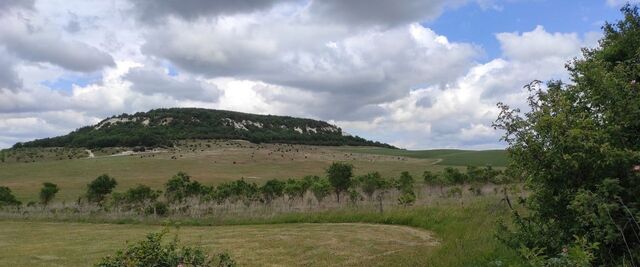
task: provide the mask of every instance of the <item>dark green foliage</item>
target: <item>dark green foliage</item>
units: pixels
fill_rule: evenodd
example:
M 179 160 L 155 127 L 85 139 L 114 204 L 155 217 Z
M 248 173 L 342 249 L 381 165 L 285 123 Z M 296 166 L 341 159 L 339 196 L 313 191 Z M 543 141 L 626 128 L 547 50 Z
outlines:
M 306 191 L 305 185 L 305 182 L 301 180 L 290 179 L 289 178 L 285 184 L 284 191 L 284 193 L 288 196 L 289 200 L 293 200 L 298 199 L 303 197 Z
M 430 171 L 425 171 L 423 174 L 423 179 L 425 183 L 430 184 L 437 184 L 438 180 L 438 174 L 433 173 Z
M 106 174 L 103 174 L 97 178 L 87 185 L 87 191 L 86 196 L 89 201 L 100 204 L 104 201 L 105 197 L 112 192 L 112 190 L 116 187 L 117 183 L 115 179 L 111 177 Z
M 171 203 L 181 202 L 188 198 L 193 197 L 200 197 L 205 196 L 209 194 L 213 191 L 213 188 L 205 186 L 201 184 L 197 181 L 191 181 L 191 177 L 187 174 L 183 172 L 179 172 L 171 178 L 165 185 L 165 198 Z
M 403 171 L 400 177 L 397 181 L 396 188 L 401 192 L 413 192 L 414 188 L 414 184 L 415 182 L 412 176 L 407 171 Z
M 338 162 L 333 162 L 327 170 L 328 179 L 334 189 L 337 197 L 337 201 L 340 202 L 340 193 L 346 191 L 350 188 L 351 184 L 351 179 L 353 176 L 353 167 L 351 164 Z
M 43 182 L 43 187 L 40 192 L 39 196 L 41 204 L 46 205 L 53 199 L 59 190 L 58 186 L 55 184 L 47 182 L 45 182 L 44 184 Z
M 332 189 L 330 182 L 326 178 L 322 178 L 318 177 L 319 178 L 314 180 L 310 187 L 311 192 L 313 193 L 318 202 L 322 202 L 322 201 L 325 197 L 329 195 Z
M 458 170 L 458 169 L 450 167 L 446 167 L 441 175 L 446 184 L 461 184 L 467 181 L 467 176 L 463 173 Z
M 150 206 L 146 207 L 145 212 L 145 214 L 149 215 L 151 214 L 159 216 L 163 216 L 167 214 L 169 211 L 168 205 L 166 203 L 157 201 Z
M 356 181 L 365 195 L 371 200 L 373 198 L 373 194 L 377 191 L 375 190 L 381 189 L 382 183 L 384 183 L 383 179 L 380 174 L 381 173 L 375 172 L 373 172 L 357 177 Z
M 362 199 L 362 197 L 360 193 L 355 188 L 351 188 L 346 192 L 348 192 L 349 200 L 352 205 L 356 205 L 358 201 Z
M 116 255 L 106 257 L 94 266 L 103 267 L 142 267 L 151 266 L 160 267 L 191 266 L 205 267 L 206 266 L 234 266 L 236 265 L 232 258 L 226 253 L 217 255 L 216 259 L 209 256 L 203 248 L 183 246 L 179 248 L 177 237 L 168 243 L 164 244 L 163 239 L 167 232 L 165 231 L 158 233 L 152 233 L 147 235 L 146 239 L 129 245 L 126 249 L 117 251 Z
M 139 185 L 135 187 L 128 189 L 124 194 L 124 199 L 127 204 L 131 205 L 132 208 L 136 208 L 141 210 L 145 210 L 148 207 L 154 208 L 154 205 L 160 195 L 161 191 L 154 190 L 147 186 L 143 185 Z
M 231 182 L 223 183 L 217 186 L 215 191 L 211 194 L 213 198 L 217 200 L 218 203 L 222 203 L 228 200 L 232 202 L 236 202 L 239 200 L 245 201 L 247 203 L 259 199 L 259 187 L 254 183 L 248 183 L 243 179 L 234 181 Z
M 171 146 L 176 140 L 197 139 L 239 139 L 246 140 L 256 143 L 283 143 L 317 145 L 359 145 L 374 146 L 394 148 L 387 144 L 366 140 L 360 137 L 344 136 L 341 129 L 322 121 L 281 116 L 260 115 L 228 111 L 193 108 L 173 108 L 169 109 L 157 109 L 130 115 L 124 114 L 106 119 L 95 126 L 89 126 L 81 128 L 64 136 L 36 140 L 29 142 L 15 144 L 13 148 L 32 147 L 85 147 L 92 148 L 121 146 L 126 147 L 152 147 Z M 121 121 L 116 123 L 108 123 L 114 119 Z
M 414 180 L 412 176 L 406 171 L 402 172 L 400 177 L 396 183 L 396 188 L 401 194 L 398 200 L 399 204 L 404 206 L 408 206 L 413 204 L 416 200 L 416 196 L 414 190 Z
M 4 186 L 0 186 L 0 207 L 7 206 L 17 206 L 21 205 L 21 202 L 17 200 L 10 190 L 10 188 Z
M 572 78 L 572 84 L 566 84 L 556 81 L 548 82 L 546 90 L 536 80 L 526 87 L 530 90 L 529 105 L 531 109 L 523 115 L 501 103 L 502 112 L 494 125 L 506 132 L 504 139 L 509 145 L 509 151 L 516 171 L 527 178 L 527 185 L 532 195 L 526 199 L 527 215 L 514 214 L 514 229 L 503 227 L 500 237 L 509 245 L 521 251 L 531 251 L 551 259 L 568 247 L 587 247 L 582 254 L 594 253 L 593 261 L 589 263 L 598 266 L 632 266 L 640 264 L 640 227 L 637 222 L 640 215 L 640 86 L 640 18 L 637 7 L 625 6 L 622 10 L 624 17 L 622 21 L 604 26 L 604 36 L 598 48 L 583 50 L 583 58 L 574 60 L 567 66 Z M 577 246 L 582 239 L 585 246 Z
M 271 203 L 273 199 L 284 196 L 283 195 L 283 194 L 285 186 L 285 182 L 276 179 L 272 179 L 268 181 L 265 184 L 259 188 L 260 193 L 261 193 L 263 198 L 266 203 Z

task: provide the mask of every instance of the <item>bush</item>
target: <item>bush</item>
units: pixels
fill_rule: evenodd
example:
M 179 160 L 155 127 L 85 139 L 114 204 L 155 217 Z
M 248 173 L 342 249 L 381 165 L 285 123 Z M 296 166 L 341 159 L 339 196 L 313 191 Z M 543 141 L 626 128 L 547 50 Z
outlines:
M 104 201 L 106 195 L 110 194 L 117 184 L 116 180 L 106 174 L 104 174 L 94 179 L 91 183 L 87 185 L 87 190 L 86 197 L 90 202 L 94 202 L 100 204 Z
M 149 215 L 164 216 L 168 214 L 169 209 L 167 204 L 163 202 L 155 202 L 150 206 L 146 207 L 145 212 L 145 214 Z
M 376 190 L 378 190 L 381 186 L 382 181 L 383 183 L 380 173 L 376 172 L 373 172 L 357 177 L 356 181 L 365 195 L 367 196 L 369 200 L 372 200 L 374 194 Z
M 186 198 L 193 197 L 200 197 L 208 195 L 213 191 L 212 187 L 203 186 L 203 185 L 196 181 L 191 181 L 191 177 L 187 174 L 183 172 L 179 172 L 171 178 L 165 185 L 165 197 L 169 203 L 174 203 L 183 202 Z
M 264 200 L 267 204 L 271 203 L 275 198 L 284 196 L 283 195 L 283 194 L 285 186 L 285 182 L 276 179 L 272 179 L 268 181 L 258 189 L 261 193 Z
M 17 200 L 8 187 L 0 186 L 0 207 L 7 206 L 17 206 L 21 205 L 21 202 Z
M 55 196 L 59 190 L 58 186 L 55 184 L 47 182 L 45 182 L 44 184 L 43 182 L 43 187 L 40 192 L 39 196 L 41 204 L 45 205 L 46 206 Z
M 143 185 L 139 185 L 129 189 L 125 192 L 123 196 L 126 203 L 132 207 L 130 208 L 136 208 L 142 211 L 144 211 L 147 207 L 151 207 L 153 210 L 153 205 L 157 200 L 161 192 L 154 190 L 147 186 Z
M 529 111 L 523 114 L 518 110 L 499 103 L 501 113 L 493 126 L 506 131 L 502 139 L 508 143 L 508 150 L 516 173 L 525 175 L 530 194 L 524 203 L 527 209 L 525 215 L 514 211 L 513 227 L 503 226 L 500 237 L 506 244 L 519 251 L 525 248 L 529 251 L 536 250 L 545 258 L 554 258 L 565 249 L 576 245 L 576 239 L 584 240 L 589 246 L 600 243 L 593 251 L 593 261 L 586 264 L 597 266 L 637 266 L 640 253 L 639 227 L 637 223 L 640 213 L 640 141 L 638 134 L 640 130 L 640 69 L 638 64 L 640 47 L 640 16 L 638 8 L 627 5 L 622 10 L 624 19 L 614 24 L 605 23 L 603 36 L 597 48 L 583 50 L 583 56 L 566 65 L 573 81 L 568 85 L 558 81 L 550 81 L 544 86 L 537 80 L 527 85 Z
M 108 256 L 100 260 L 95 266 L 101 267 L 146 266 L 166 267 L 185 266 L 197 266 L 201 267 L 210 266 L 234 266 L 236 265 L 232 258 L 226 253 L 218 254 L 215 260 L 208 255 L 202 248 L 184 246 L 179 248 L 177 237 L 167 244 L 163 244 L 163 239 L 167 232 L 166 230 L 161 232 L 148 234 L 145 240 L 140 241 L 130 245 L 126 249 L 117 251 L 115 256 Z
M 322 202 L 323 199 L 330 194 L 331 190 L 332 190 L 330 182 L 327 179 L 323 178 L 319 178 L 313 182 L 310 188 L 311 191 L 314 195 L 318 202 Z
M 413 205 L 416 199 L 416 197 L 415 193 L 411 192 L 404 192 L 398 199 L 398 204 L 406 207 L 407 206 Z

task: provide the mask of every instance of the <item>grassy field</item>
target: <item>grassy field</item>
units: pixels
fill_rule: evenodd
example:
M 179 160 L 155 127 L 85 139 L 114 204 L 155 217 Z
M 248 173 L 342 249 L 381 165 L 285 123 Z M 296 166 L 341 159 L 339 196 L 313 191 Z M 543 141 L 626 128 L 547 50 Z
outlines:
M 298 178 L 308 175 L 324 175 L 326 169 L 333 161 L 345 161 L 354 164 L 356 175 L 378 170 L 384 177 L 396 177 L 403 171 L 408 171 L 418 178 L 426 170 L 437 171 L 443 169 L 442 165 L 434 165 L 437 159 L 423 159 L 344 152 L 331 147 L 321 147 L 292 145 L 256 145 L 245 142 L 211 143 L 198 142 L 183 145 L 179 148 L 161 152 L 114 156 L 97 156 L 93 158 L 54 160 L 45 160 L 27 163 L 0 163 L 0 185 L 9 187 L 22 202 L 36 201 L 43 182 L 57 183 L 61 190 L 55 199 L 60 200 L 73 201 L 86 191 L 86 184 L 101 174 L 107 173 L 118 181 L 117 191 L 123 191 L 138 184 L 144 184 L 161 190 L 168 179 L 179 171 L 185 171 L 195 179 L 205 184 L 214 185 L 221 182 L 243 178 L 260 184 L 265 180 L 275 178 L 279 179 Z
M 448 165 L 465 166 L 467 165 L 482 166 L 490 165 L 496 167 L 503 167 L 507 165 L 508 161 L 507 151 L 503 150 L 485 150 L 481 151 L 449 149 L 421 150 L 409 150 L 369 147 L 346 147 L 337 149 L 354 153 L 360 153 L 381 155 L 394 156 L 422 159 L 431 159 L 438 160 L 437 165 Z
M 493 196 L 483 196 L 461 202 L 457 200 L 446 200 L 428 207 L 399 208 L 388 210 L 381 214 L 375 211 L 354 208 L 320 212 L 291 213 L 265 217 L 242 218 L 222 217 L 183 218 L 170 222 L 165 219 L 120 220 L 112 221 L 102 218 L 89 217 L 83 224 L 71 221 L 57 222 L 53 219 L 39 220 L 0 220 L 0 265 L 15 266 L 83 266 L 124 246 L 125 242 L 139 240 L 145 233 L 161 230 L 161 224 L 181 225 L 179 238 L 187 244 L 201 245 L 213 252 L 228 251 L 243 266 L 280 266 L 303 265 L 320 266 L 335 265 L 358 266 L 489 266 L 499 261 L 505 266 L 517 266 L 521 263 L 513 252 L 497 241 L 494 236 L 496 221 L 509 215 L 506 206 Z
M 245 214 L 227 213 L 209 213 L 196 216 L 178 215 L 166 218 L 144 217 L 114 217 L 109 213 L 82 213 L 65 217 L 61 214 L 51 213 L 40 216 L 31 208 L 18 213 L 0 213 L 0 266 L 86 266 L 124 246 L 127 241 L 137 241 L 147 233 L 160 230 L 167 224 L 180 224 L 179 234 L 184 243 L 203 246 L 212 253 L 227 251 L 243 266 L 339 265 L 348 266 L 491 266 L 498 262 L 506 266 L 521 265 L 515 254 L 495 239 L 496 220 L 508 217 L 509 211 L 491 189 L 482 196 L 475 196 L 463 189 L 462 198 L 448 198 L 420 187 L 416 207 L 404 208 L 398 206 L 394 197 L 386 204 L 384 213 L 378 213 L 376 207 L 363 202 L 357 206 L 323 204 L 322 209 L 315 209 L 308 202 L 300 203 L 312 208 L 305 209 L 285 203 L 280 211 L 246 209 Z M 73 201 L 85 192 L 87 183 L 105 172 L 118 180 L 116 191 L 120 192 L 141 183 L 161 190 L 169 178 L 179 171 L 186 171 L 196 180 L 208 185 L 241 178 L 260 184 L 268 179 L 300 178 L 306 175 L 324 175 L 327 167 L 334 161 L 350 162 L 355 166 L 356 175 L 376 171 L 387 177 L 398 177 L 401 171 L 408 171 L 419 181 L 424 170 L 439 171 L 448 166 L 463 168 L 467 165 L 483 165 L 504 166 L 505 151 L 471 151 L 449 150 L 413 151 L 371 148 L 302 146 L 298 145 L 258 145 L 240 141 L 190 141 L 175 147 L 133 154 L 125 148 L 93 151 L 79 151 L 51 150 L 40 153 L 36 150 L 24 150 L 29 156 L 14 152 L 0 167 L 0 186 L 9 186 L 21 202 L 36 201 L 43 182 L 54 182 L 61 188 L 52 206 Z
M 391 257 L 413 251 L 428 251 L 438 244 L 428 231 L 401 226 L 365 224 L 282 224 L 277 225 L 222 226 L 208 227 L 187 226 L 171 232 L 178 234 L 182 244 L 201 246 L 212 253 L 224 251 L 229 251 L 240 266 L 285 266 L 300 265 L 311 266 L 350 265 L 357 266 L 377 264 L 382 265 L 387 256 Z M 9 266 L 86 266 L 97 261 L 102 257 L 113 254 L 117 248 L 124 247 L 127 241 L 136 241 L 142 239 L 146 233 L 161 230 L 162 226 L 72 223 L 19 222 L 3 221 L 0 231 L 0 265 Z M 170 233 L 167 239 L 174 238 Z

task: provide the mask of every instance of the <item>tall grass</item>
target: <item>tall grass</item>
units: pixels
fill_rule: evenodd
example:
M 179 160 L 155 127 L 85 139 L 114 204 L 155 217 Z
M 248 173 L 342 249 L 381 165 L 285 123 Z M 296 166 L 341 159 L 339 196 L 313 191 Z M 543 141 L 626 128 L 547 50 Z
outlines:
M 408 250 L 399 252 L 404 254 L 391 259 L 394 265 L 403 266 L 492 266 L 496 265 L 515 266 L 522 264 L 516 254 L 495 239 L 496 221 L 500 219 L 508 219 L 509 209 L 499 196 L 494 195 L 474 196 L 468 194 L 461 198 L 440 198 L 427 204 L 410 207 L 388 206 L 381 214 L 374 205 L 344 206 L 327 210 L 282 212 L 256 212 L 241 214 L 212 214 L 196 217 L 174 215 L 167 217 L 141 216 L 132 214 L 117 216 L 110 213 L 102 213 L 67 215 L 40 216 L 34 213 L 29 216 L 7 213 L 0 214 L 0 218 L 15 220 L 55 221 L 101 223 L 197 226 L 242 225 L 308 223 L 371 223 L 410 226 L 431 231 L 439 241 L 440 245 L 425 251 Z

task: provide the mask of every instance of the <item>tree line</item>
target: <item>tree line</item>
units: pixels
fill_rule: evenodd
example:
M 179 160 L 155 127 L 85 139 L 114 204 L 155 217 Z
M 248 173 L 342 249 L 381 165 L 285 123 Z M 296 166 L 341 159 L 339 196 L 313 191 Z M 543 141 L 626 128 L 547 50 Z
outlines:
M 181 206 L 191 199 L 219 204 L 240 202 L 245 204 L 258 203 L 269 205 L 278 198 L 286 199 L 290 203 L 300 200 L 309 192 L 320 204 L 328 197 L 333 194 L 337 202 L 344 201 L 355 203 L 360 200 L 377 201 L 382 212 L 382 201 L 392 189 L 400 193 L 396 203 L 403 206 L 410 206 L 416 201 L 415 186 L 416 180 L 409 172 L 403 171 L 398 178 L 383 178 L 379 172 L 372 172 L 355 177 L 352 164 L 341 162 L 334 162 L 327 168 L 325 177 L 312 175 L 297 179 L 271 179 L 260 185 L 242 179 L 221 183 L 216 186 L 205 185 L 195 180 L 185 172 L 179 172 L 168 180 L 164 185 L 164 190 L 156 190 L 146 185 L 138 185 L 123 192 L 113 192 L 118 184 L 115 178 L 105 174 L 99 176 L 87 184 L 85 194 L 78 199 L 78 203 L 85 202 L 120 211 L 133 211 L 143 214 L 163 215 L 169 212 L 169 206 Z M 467 184 L 476 184 L 469 190 L 476 190 L 486 183 L 502 184 L 512 180 L 506 178 L 502 171 L 496 170 L 489 166 L 482 168 L 468 166 L 465 173 L 449 166 L 439 173 L 425 171 L 422 178 L 425 184 L 440 187 L 441 193 L 444 186 Z M 60 189 L 56 184 L 45 182 L 40 192 L 40 204 L 46 206 L 52 201 Z M 22 203 L 15 198 L 8 187 L 0 187 L 0 206 L 18 206 Z

